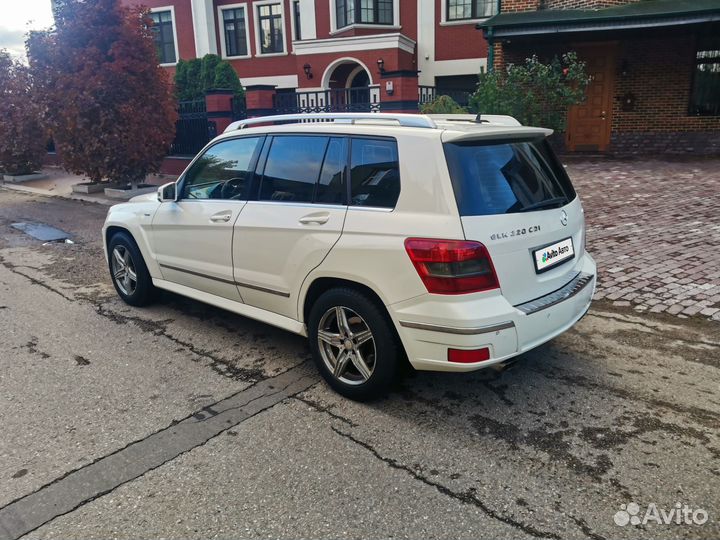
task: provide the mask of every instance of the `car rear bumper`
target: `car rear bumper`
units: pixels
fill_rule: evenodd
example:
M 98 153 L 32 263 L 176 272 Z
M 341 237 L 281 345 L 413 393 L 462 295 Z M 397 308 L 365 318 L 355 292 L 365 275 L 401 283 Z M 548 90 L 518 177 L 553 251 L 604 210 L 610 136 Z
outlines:
M 410 362 L 416 369 L 461 372 L 477 370 L 503 362 L 517 355 L 536 347 L 566 331 L 582 318 L 589 308 L 596 285 L 596 264 L 586 252 L 583 257 L 577 274 L 561 289 L 521 305 L 511 306 L 502 295 L 474 295 L 470 297 L 456 296 L 424 295 L 389 307 Z M 491 359 L 474 363 L 452 363 L 447 360 L 449 348 L 464 349 L 478 349 L 488 347 Z

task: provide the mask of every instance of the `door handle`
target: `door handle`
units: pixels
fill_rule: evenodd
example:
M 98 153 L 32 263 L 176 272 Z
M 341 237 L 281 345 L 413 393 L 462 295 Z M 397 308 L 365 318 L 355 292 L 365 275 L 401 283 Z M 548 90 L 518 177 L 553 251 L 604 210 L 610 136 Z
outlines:
M 311 214 L 304 216 L 299 219 L 299 224 L 324 224 L 328 221 L 330 216 L 328 212 L 319 213 Z
M 215 214 L 210 217 L 210 221 L 216 223 L 221 223 L 230 221 L 232 214 L 231 212 L 222 212 L 224 213 L 219 213 Z

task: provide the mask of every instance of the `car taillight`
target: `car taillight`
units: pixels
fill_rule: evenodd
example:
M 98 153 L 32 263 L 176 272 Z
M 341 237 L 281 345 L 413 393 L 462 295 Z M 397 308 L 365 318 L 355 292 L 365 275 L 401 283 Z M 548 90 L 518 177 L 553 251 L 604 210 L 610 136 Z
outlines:
M 498 280 L 489 253 L 483 244 L 474 241 L 444 240 L 424 238 L 407 238 L 405 242 L 405 248 L 420 277 L 429 293 L 442 294 L 466 294 L 499 288 Z

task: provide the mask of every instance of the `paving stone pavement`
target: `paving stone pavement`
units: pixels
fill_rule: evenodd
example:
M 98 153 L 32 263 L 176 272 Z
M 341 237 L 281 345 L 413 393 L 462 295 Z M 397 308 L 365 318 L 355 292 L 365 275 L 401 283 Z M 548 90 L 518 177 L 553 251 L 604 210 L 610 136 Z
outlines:
M 720 160 L 670 161 L 651 160 L 622 161 L 599 158 L 595 160 L 568 163 L 568 171 L 583 201 L 586 215 L 588 248 L 597 261 L 599 269 L 599 283 L 595 298 L 607 300 L 618 306 L 632 306 L 636 311 L 663 312 L 681 317 L 698 316 L 720 321 Z

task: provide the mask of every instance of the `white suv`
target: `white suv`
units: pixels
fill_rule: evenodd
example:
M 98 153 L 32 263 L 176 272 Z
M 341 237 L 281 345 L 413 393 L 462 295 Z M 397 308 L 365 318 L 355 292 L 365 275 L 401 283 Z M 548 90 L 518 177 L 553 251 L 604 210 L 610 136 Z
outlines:
M 595 285 L 596 265 L 585 249 L 584 211 L 567 175 L 546 140 L 551 130 L 522 126 L 511 117 L 459 115 L 439 116 L 358 113 L 267 117 L 236 122 L 204 148 L 175 183 L 162 186 L 157 193 L 111 207 L 102 231 L 114 287 L 125 302 L 138 307 L 150 301 L 156 288 L 165 289 L 307 336 L 319 370 L 333 388 L 352 399 L 365 399 L 385 390 L 404 357 L 417 370 L 470 371 L 501 363 L 568 330 L 589 308 Z

